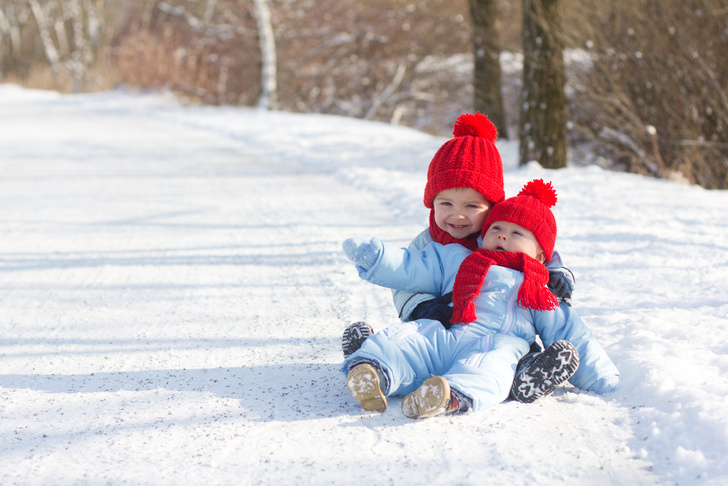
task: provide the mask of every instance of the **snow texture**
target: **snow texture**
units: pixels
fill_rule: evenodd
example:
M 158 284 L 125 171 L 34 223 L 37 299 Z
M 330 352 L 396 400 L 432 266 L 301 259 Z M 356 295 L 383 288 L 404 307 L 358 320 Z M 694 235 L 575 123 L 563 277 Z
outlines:
M 401 414 L 401 398 L 392 397 L 384 414 L 361 412 L 339 371 L 341 331 L 353 320 L 366 320 L 379 329 L 398 321 L 388 291 L 362 281 L 340 248 L 345 237 L 377 237 L 404 247 L 428 222 L 422 199 L 428 162 L 444 140 L 404 128 L 331 116 L 291 114 L 240 108 L 182 106 L 169 95 L 116 92 L 70 96 L 0 85 L 0 485 L 93 484 L 447 484 L 470 485 L 489 484 L 728 484 L 728 218 L 728 193 L 575 164 L 557 172 L 534 165 L 518 168 L 517 142 L 498 142 L 505 165 L 506 194 L 510 196 L 535 177 L 552 181 L 560 199 L 554 210 L 560 228 L 556 247 L 576 276 L 574 306 L 621 370 L 622 389 L 604 397 L 565 386 L 533 404 L 504 403 L 477 414 L 412 421 Z

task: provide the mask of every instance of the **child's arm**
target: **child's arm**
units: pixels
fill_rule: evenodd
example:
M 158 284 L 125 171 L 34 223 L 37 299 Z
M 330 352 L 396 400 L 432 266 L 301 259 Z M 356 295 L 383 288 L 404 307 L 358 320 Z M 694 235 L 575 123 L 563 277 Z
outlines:
M 619 385 L 619 371 L 591 332 L 575 312 L 568 306 L 562 303 L 559 307 L 551 311 L 540 312 L 531 310 L 537 331 L 546 347 L 559 340 L 565 340 L 571 342 L 576 348 L 579 354 L 579 368 L 569 381 L 575 386 L 579 388 L 601 394 L 616 391 Z
M 425 293 L 415 293 L 394 289 L 392 291 L 393 302 L 399 316 L 402 321 L 406 321 L 415 320 L 422 317 L 426 317 L 435 319 L 438 317 L 431 315 L 420 315 L 422 310 L 426 307 L 428 302 L 432 303 L 438 296 Z M 433 241 L 428 227 L 413 239 L 407 248 L 412 251 L 420 251 Z
M 422 292 L 432 294 L 440 294 L 451 290 L 459 266 L 470 251 L 459 245 L 443 245 L 432 243 L 419 253 L 400 248 L 373 238 L 368 241 L 350 238 L 343 243 L 344 251 L 352 262 L 354 262 L 361 278 L 381 286 L 413 292 Z
M 573 273 L 564 265 L 558 252 L 554 252 L 550 261 L 546 264 L 549 274 L 548 288 L 559 300 L 564 302 L 568 305 L 571 305 L 571 299 L 575 286 L 575 279 Z

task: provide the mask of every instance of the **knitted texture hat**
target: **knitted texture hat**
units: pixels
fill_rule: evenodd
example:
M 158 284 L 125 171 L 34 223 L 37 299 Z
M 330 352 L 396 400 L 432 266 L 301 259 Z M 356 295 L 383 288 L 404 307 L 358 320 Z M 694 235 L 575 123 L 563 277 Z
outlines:
M 550 208 L 554 206 L 557 201 L 557 195 L 550 182 L 546 183 L 541 179 L 529 181 L 518 194 L 494 206 L 491 210 L 483 226 L 482 235 L 486 233 L 491 224 L 497 221 L 503 221 L 513 223 L 523 227 L 532 232 L 545 254 L 547 262 L 551 259 L 557 233 L 557 228 L 555 220 Z
M 491 203 L 498 203 L 504 199 L 503 167 L 500 155 L 494 144 L 497 138 L 497 130 L 494 124 L 484 115 L 476 112 L 476 114 L 462 114 L 456 121 L 453 132 L 454 138 L 448 141 L 437 151 L 428 168 L 428 178 L 424 196 L 424 203 L 427 208 L 433 208 L 433 200 L 438 193 L 444 190 L 462 187 L 472 188 L 481 194 Z

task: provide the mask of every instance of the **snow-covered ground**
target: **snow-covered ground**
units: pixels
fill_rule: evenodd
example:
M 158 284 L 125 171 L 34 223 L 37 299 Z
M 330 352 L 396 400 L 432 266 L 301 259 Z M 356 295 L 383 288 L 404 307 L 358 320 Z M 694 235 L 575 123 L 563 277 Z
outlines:
M 361 281 L 339 247 L 347 236 L 376 236 L 403 246 L 426 225 L 427 212 L 421 203 L 427 164 L 444 140 L 403 128 L 336 117 L 262 112 L 240 108 L 182 107 L 168 96 L 115 93 L 67 96 L 0 85 L 0 484 L 398 484 L 728 484 L 728 193 L 587 167 L 550 171 L 534 165 L 518 169 L 515 142 L 498 143 L 504 159 L 507 196 L 535 177 L 552 180 L 560 198 L 555 210 L 560 229 L 556 247 L 577 276 L 575 306 L 622 372 L 622 389 L 604 398 L 567 387 L 531 405 L 507 402 L 477 414 L 413 421 L 402 416 L 396 397 L 384 414 L 363 413 L 345 389 L 339 339 L 347 323 L 364 318 L 379 329 L 397 321 L 388 291 Z

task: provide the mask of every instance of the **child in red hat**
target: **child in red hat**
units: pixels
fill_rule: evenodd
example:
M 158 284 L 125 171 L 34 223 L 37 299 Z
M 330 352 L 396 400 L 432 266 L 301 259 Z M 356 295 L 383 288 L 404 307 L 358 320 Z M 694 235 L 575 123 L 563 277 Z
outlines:
M 495 145 L 497 129 L 484 114 L 462 114 L 455 123 L 452 139 L 448 140 L 436 153 L 429 166 L 427 182 L 424 193 L 424 205 L 430 209 L 429 226 L 408 245 L 411 250 L 421 250 L 431 242 L 443 244 L 458 243 L 472 250 L 477 249 L 484 222 L 493 206 L 504 199 L 503 167 L 499 152 Z M 441 296 L 393 290 L 394 304 L 402 321 L 410 321 L 422 318 L 437 319 L 449 328 L 451 295 Z M 573 276 L 557 255 L 550 264 L 550 285 L 555 294 L 569 304 L 573 285 Z M 367 323 L 359 321 L 348 326 L 342 337 L 342 347 L 345 357 L 354 352 L 374 330 Z M 514 399 L 530 402 L 535 399 L 533 394 L 514 393 Z M 541 346 L 534 342 L 532 352 L 524 363 L 529 362 L 542 351 Z M 548 355 L 553 355 L 557 350 L 548 350 Z M 522 384 L 515 382 L 514 391 Z
M 518 362 L 538 335 L 547 346 L 561 343 L 569 346 L 560 350 L 564 358 L 576 354 L 577 360 L 560 359 L 558 373 L 568 374 L 574 386 L 600 394 L 616 390 L 619 383 L 618 371 L 596 339 L 569 306 L 561 305 L 547 286 L 549 275 L 544 263 L 551 258 L 556 236 L 556 224 L 550 209 L 556 202 L 556 194 L 550 184 L 537 180 L 528 183 L 517 196 L 496 205 L 487 216 L 482 235 L 482 247 L 472 252 L 459 245 L 430 244 L 421 252 L 397 248 L 374 238 L 367 242 L 350 239 L 344 242 L 344 250 L 357 267 L 361 277 L 376 284 L 411 291 L 444 292 L 452 289 L 454 309 L 449 330 L 428 318 L 398 324 L 373 335 L 341 365 L 350 391 L 365 410 L 385 411 L 389 395 L 404 395 L 402 410 L 407 417 L 417 418 L 482 409 L 508 398 Z

